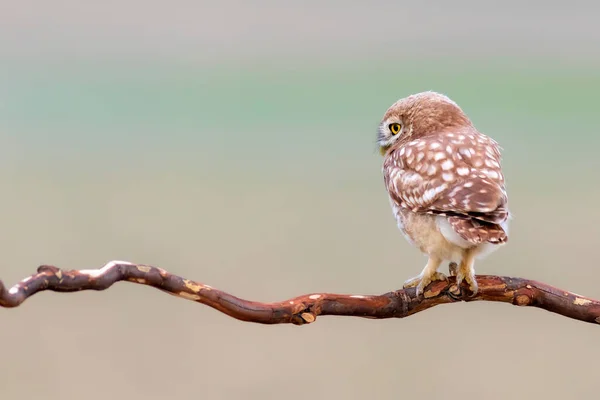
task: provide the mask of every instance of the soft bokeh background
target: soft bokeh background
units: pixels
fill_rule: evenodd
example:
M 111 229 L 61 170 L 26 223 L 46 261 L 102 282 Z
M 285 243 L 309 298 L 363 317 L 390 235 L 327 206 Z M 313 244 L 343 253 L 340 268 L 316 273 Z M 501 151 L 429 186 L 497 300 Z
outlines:
M 477 272 L 527 277 L 600 299 L 600 269 L 596 260 L 600 218 L 598 111 L 600 104 L 600 30 L 594 3 L 504 2 L 497 6 L 477 2 L 219 1 L 0 1 L 0 86 L 1 278 L 9 287 L 44 263 L 70 268 L 95 268 L 114 258 L 152 264 L 253 300 L 274 301 L 318 291 L 363 294 L 381 293 L 401 287 L 402 281 L 418 273 L 426 260 L 398 233 L 384 192 L 374 130 L 387 107 L 400 97 L 430 89 L 446 93 L 463 107 L 478 127 L 502 143 L 513 219 L 510 245 L 477 265 Z M 204 306 L 172 297 L 151 288 L 121 283 L 104 292 L 36 295 L 17 309 L 0 309 L 0 399 L 159 399 L 181 397 L 221 399 L 330 399 L 465 398 L 596 398 L 600 328 L 534 309 L 489 302 L 439 306 L 401 321 L 324 317 L 310 326 L 264 326 L 239 322 Z

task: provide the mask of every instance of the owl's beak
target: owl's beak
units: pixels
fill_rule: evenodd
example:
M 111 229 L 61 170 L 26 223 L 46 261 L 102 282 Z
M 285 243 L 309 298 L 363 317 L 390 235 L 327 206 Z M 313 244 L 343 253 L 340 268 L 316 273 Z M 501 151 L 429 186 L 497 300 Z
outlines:
M 381 155 L 384 156 L 385 156 L 386 153 L 389 148 L 390 147 L 384 146 L 380 146 L 379 150 Z

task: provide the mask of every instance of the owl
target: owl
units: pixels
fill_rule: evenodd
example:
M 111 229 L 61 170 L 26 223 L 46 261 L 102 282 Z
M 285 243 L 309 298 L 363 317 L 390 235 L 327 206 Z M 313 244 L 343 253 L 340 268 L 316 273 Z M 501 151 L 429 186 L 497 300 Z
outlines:
M 448 280 L 438 269 L 444 261 L 455 262 L 458 266 L 456 273 L 457 284 L 466 282 L 474 296 L 478 291 L 474 267 L 475 260 L 480 259 L 507 243 L 509 214 L 508 199 L 501 167 L 501 156 L 498 143 L 477 130 L 467 116 L 457 104 L 446 96 L 435 92 L 422 92 L 400 99 L 387 110 L 379 125 L 377 140 L 383 159 L 382 171 L 392 210 L 399 228 L 407 240 L 428 257 L 427 263 L 419 275 L 404 282 L 404 288 L 416 287 L 417 296 L 422 295 L 425 287 L 435 280 Z

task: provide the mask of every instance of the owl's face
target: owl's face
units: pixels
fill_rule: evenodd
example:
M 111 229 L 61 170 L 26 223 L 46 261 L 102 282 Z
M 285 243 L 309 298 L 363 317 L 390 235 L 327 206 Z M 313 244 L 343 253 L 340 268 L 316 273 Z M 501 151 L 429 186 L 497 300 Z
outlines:
M 422 92 L 400 99 L 389 108 L 384 115 L 379 125 L 377 140 L 382 155 L 408 141 L 434 133 L 440 134 L 452 127 L 472 125 L 470 121 L 457 104 L 446 96 L 435 92 Z
M 386 153 L 389 148 L 399 140 L 402 135 L 407 136 L 402 112 L 395 112 L 381 120 L 378 130 L 377 140 L 382 156 Z M 390 114 L 388 109 L 386 115 Z

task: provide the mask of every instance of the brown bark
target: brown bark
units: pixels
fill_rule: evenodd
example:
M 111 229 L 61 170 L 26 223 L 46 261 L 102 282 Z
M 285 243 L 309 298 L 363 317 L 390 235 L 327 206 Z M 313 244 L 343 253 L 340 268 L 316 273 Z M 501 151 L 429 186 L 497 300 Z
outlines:
M 416 298 L 414 288 L 404 289 L 379 295 L 351 295 L 320 293 L 305 295 L 280 302 L 266 303 L 243 300 L 218 289 L 171 274 L 160 268 L 114 260 L 99 270 L 73 270 L 65 271 L 53 266 L 44 265 L 39 267 L 37 273 L 8 289 L 0 281 L 0 307 L 17 307 L 28 298 L 41 291 L 70 292 L 85 290 L 104 290 L 120 280 L 151 286 L 173 295 L 207 305 L 239 320 L 265 324 L 290 323 L 299 325 L 314 322 L 317 316 L 324 315 L 350 316 L 381 319 L 386 318 L 403 318 L 437 305 L 465 301 L 495 301 L 521 306 L 533 306 L 577 320 L 600 324 L 600 301 L 584 297 L 539 282 L 518 278 L 483 275 L 478 275 L 479 292 L 474 296 L 470 296 L 467 286 L 457 288 L 455 279 L 452 275 L 447 281 L 434 282 L 427 287 L 423 296 Z

